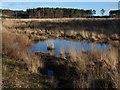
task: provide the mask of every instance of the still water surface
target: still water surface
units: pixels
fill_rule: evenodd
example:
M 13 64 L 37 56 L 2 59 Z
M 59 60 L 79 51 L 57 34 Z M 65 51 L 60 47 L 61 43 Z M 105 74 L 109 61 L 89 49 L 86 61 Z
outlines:
M 65 40 L 58 39 L 52 40 L 53 39 L 49 39 L 45 41 L 40 41 L 36 43 L 33 43 L 32 46 L 32 52 L 40 52 L 47 53 L 51 52 L 53 55 L 58 56 L 60 55 L 61 48 L 62 50 L 63 48 L 66 53 L 69 52 L 70 49 L 73 49 L 77 51 L 83 50 L 87 51 L 88 50 L 95 49 L 99 50 L 103 49 L 104 50 L 108 50 L 110 46 L 109 44 L 100 44 L 96 43 L 84 42 L 77 41 Z M 55 43 L 54 44 L 55 49 L 52 51 L 47 50 L 47 46 L 51 43 Z

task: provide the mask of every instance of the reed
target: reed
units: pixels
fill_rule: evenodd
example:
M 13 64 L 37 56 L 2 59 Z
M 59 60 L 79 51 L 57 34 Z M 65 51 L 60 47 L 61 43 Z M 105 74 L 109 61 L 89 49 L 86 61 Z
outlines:
M 66 59 L 66 53 L 63 47 L 60 47 L 60 57 L 64 59 Z
M 66 57 L 71 63 L 73 67 L 75 67 L 79 77 L 79 79 L 74 79 L 74 87 L 85 88 L 87 87 L 88 88 L 92 87 L 91 84 L 92 83 L 97 79 L 98 80 L 97 82 L 99 82 L 99 79 L 101 83 L 102 81 L 104 84 L 111 83 L 112 86 L 110 86 L 114 88 L 118 87 L 118 83 L 117 78 L 119 74 L 118 75 L 117 66 L 118 62 L 117 58 L 118 58 L 117 52 L 118 54 L 117 49 L 116 49 L 112 47 L 108 51 L 104 50 L 97 50 L 94 46 L 94 44 L 92 49 L 91 47 L 91 50 L 83 52 L 84 51 L 79 51 L 79 52 L 73 48 L 70 49 L 68 55 L 69 53 L 69 57 Z M 103 84 L 100 83 L 97 84 L 100 84 L 100 87 L 104 88 Z M 109 86 L 109 84 L 107 88 L 111 87 Z M 85 74 L 87 75 L 85 78 Z M 97 85 L 93 86 L 96 87 L 96 86 Z M 108 70 L 109 68 L 109 72 Z M 106 81 L 107 80 L 109 81 Z

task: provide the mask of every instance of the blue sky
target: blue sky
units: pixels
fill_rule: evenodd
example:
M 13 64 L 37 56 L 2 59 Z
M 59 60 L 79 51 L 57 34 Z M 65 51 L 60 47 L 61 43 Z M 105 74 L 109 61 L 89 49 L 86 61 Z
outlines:
M 45 7 L 51 7 L 56 8 L 54 7 L 65 8 L 71 8 L 86 9 L 84 10 L 88 9 L 92 9 L 96 10 L 96 12 L 97 14 L 95 15 L 100 15 L 100 11 L 102 8 L 105 9 L 106 13 L 105 11 L 105 15 L 108 15 L 110 10 L 114 10 L 118 9 L 118 2 L 2 2 L 2 6 L 0 8 L 6 9 L 21 10 L 25 10 L 29 8 Z

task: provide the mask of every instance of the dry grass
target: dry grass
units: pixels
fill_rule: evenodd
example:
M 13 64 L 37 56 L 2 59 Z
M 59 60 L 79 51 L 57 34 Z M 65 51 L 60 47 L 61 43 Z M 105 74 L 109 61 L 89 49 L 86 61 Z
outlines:
M 89 31 L 93 31 L 97 33 L 103 33 L 107 34 L 110 33 L 110 31 L 113 35 L 113 33 L 117 33 L 118 32 L 119 34 L 119 19 L 109 18 L 110 19 L 103 18 L 99 19 L 99 18 L 94 19 L 94 18 L 68 18 L 66 19 L 8 19 L 2 20 L 3 25 L 10 28 L 26 29 L 31 28 L 35 30 L 36 29 L 54 30 L 75 30 L 79 31 L 84 30 Z M 109 29 L 109 32 L 108 31 Z
M 7 30 L 8 29 L 16 33 L 25 34 L 31 39 L 36 40 L 34 41 L 45 40 L 52 37 L 53 38 L 57 38 L 62 37 L 79 40 L 87 40 L 99 42 L 110 42 L 117 41 L 119 42 L 120 38 L 119 34 L 119 30 L 120 26 L 119 19 L 107 19 L 103 18 L 99 19 L 90 19 L 76 18 L 70 19 L 66 18 L 68 19 L 8 19 L 2 20 L 3 26 L 4 28 L 5 26 Z M 117 46 L 119 43 L 116 43 Z M 109 29 L 109 33 L 108 31 Z M 62 30 L 62 34 L 61 32 Z
M 71 47 L 68 52 L 69 56 L 68 54 L 69 57 L 71 62 L 76 62 L 78 55 L 77 51 L 73 48 L 75 47 Z
M 99 80 L 97 81 L 102 80 L 104 82 L 112 83 L 114 88 L 118 88 L 119 85 L 117 80 L 118 74 L 117 68 L 118 60 L 117 49 L 116 49 L 113 47 L 111 47 L 109 51 L 102 50 L 98 50 L 94 47 L 89 51 L 83 51 L 85 52 L 81 51 L 79 52 L 74 49 L 75 48 L 71 48 L 71 51 L 70 49 L 68 55 L 69 57 L 66 56 L 68 60 L 72 63 L 73 67 L 75 67 L 77 71 L 77 72 L 79 75 L 79 79 L 74 80 L 74 87 L 84 88 L 88 87 L 86 88 L 92 87 L 91 84 L 95 80 Z M 102 87 L 103 89 L 103 86 L 99 86 Z M 109 87 L 108 85 L 107 89 Z M 87 75 L 86 77 L 84 76 Z M 95 85 L 94 87 L 96 87 Z
M 15 21 L 21 20 L 21 21 L 31 21 L 31 20 L 37 20 L 37 21 L 67 21 L 67 20 L 70 20 L 71 21 L 71 20 L 114 20 L 115 18 L 44 18 L 42 19 L 42 18 L 39 19 L 39 18 L 35 19 L 34 17 L 33 19 L 8 19 L 8 20 L 14 20 Z M 7 19 L 6 19 L 7 20 Z
M 60 47 L 60 57 L 64 59 L 66 59 L 66 53 L 63 47 Z
M 40 33 L 41 31 L 44 36 L 47 28 L 48 31 L 50 29 L 51 31 L 51 26 L 53 30 L 54 29 L 64 30 L 63 33 L 67 32 L 68 31 L 69 33 L 69 29 L 71 30 L 70 34 L 68 35 L 75 36 L 78 34 L 79 34 L 84 38 L 91 38 L 91 34 L 93 36 L 92 38 L 96 37 L 97 36 L 98 38 L 105 37 L 104 35 L 99 33 L 99 35 L 95 35 L 97 34 L 97 32 L 89 33 L 89 31 L 88 29 L 95 30 L 103 29 L 108 33 L 109 28 L 107 28 L 107 25 L 110 26 L 111 32 L 116 33 L 119 25 L 117 23 L 117 28 L 116 25 L 112 25 L 111 27 L 111 23 L 107 23 L 109 22 L 109 20 L 115 24 L 114 22 L 115 19 L 80 19 L 82 18 L 78 19 L 77 18 L 75 19 L 13 19 L 3 20 L 3 25 L 6 29 L 5 29 L 3 28 L 2 34 L 3 40 L 3 55 L 7 55 L 9 57 L 17 59 L 22 60 L 26 63 L 29 70 L 30 71 L 34 73 L 38 73 L 37 72 L 38 67 L 42 67 L 42 63 L 37 56 L 33 55 L 30 53 L 28 47 L 29 49 L 31 45 L 31 41 L 30 41 L 27 36 L 23 35 L 23 33 L 19 34 L 17 34 L 16 31 L 22 31 L 27 33 L 28 34 L 32 34 L 32 33 L 34 30 L 39 30 Z M 79 79 L 75 80 L 74 81 L 74 87 L 76 87 L 85 88 L 90 87 L 91 82 L 95 80 L 107 80 L 105 79 L 112 81 L 115 85 L 115 87 L 120 87 L 118 79 L 119 81 L 117 70 L 117 65 L 118 61 L 117 59 L 119 55 L 118 56 L 117 48 L 110 47 L 112 48 L 108 51 L 100 50 L 99 51 L 94 48 L 94 47 L 89 51 L 78 51 L 71 47 L 71 48 L 67 54 L 66 53 L 63 48 L 62 50 L 61 48 L 61 57 L 70 61 L 70 62 L 76 70 L 78 75 L 79 75 Z M 48 48 L 49 47 L 54 47 L 54 42 L 51 42 L 47 43 Z M 82 30 L 80 31 L 71 31 L 75 29 L 76 29 L 76 25 L 81 27 L 77 27 L 77 29 Z M 67 28 L 66 26 L 66 22 L 69 26 Z M 92 27 L 95 23 L 95 27 L 97 28 Z M 84 31 L 85 29 L 88 30 L 88 31 Z M 69 23 L 68 23 L 70 20 L 70 26 Z M 10 31 L 6 30 L 7 29 L 9 29 L 9 30 Z M 74 34 L 71 33 L 75 32 L 74 33 Z M 74 21 L 77 20 L 79 21 Z M 94 21 L 96 22 L 91 22 Z M 100 27 L 103 26 L 102 28 Z M 13 32 L 14 32 L 16 33 L 12 33 Z M 38 35 L 38 31 L 37 32 Z
M 34 54 L 33 56 L 29 49 L 31 45 L 31 41 L 29 40 L 27 36 L 16 34 L 8 31 L 4 29 L 3 31 L 2 29 L 2 35 L 3 43 L 2 41 L 3 47 L 2 46 L 3 50 L 3 53 L 2 51 L 3 57 L 6 56 L 13 58 L 15 58 L 17 60 L 23 60 L 27 65 L 27 67 L 29 70 L 30 71 L 33 73 L 37 73 L 37 71 L 38 67 L 42 67 L 42 62 L 38 59 L 40 58 L 37 58 Z

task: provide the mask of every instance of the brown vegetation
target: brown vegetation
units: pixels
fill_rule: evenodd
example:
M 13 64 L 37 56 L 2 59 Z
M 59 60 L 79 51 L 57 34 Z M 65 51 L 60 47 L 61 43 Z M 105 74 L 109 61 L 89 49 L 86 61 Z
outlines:
M 13 58 L 17 60 L 22 60 L 26 63 L 27 67 L 29 70 L 30 71 L 33 73 L 37 73 L 37 71 L 38 67 L 42 67 L 42 63 L 34 54 L 33 56 L 29 49 L 31 45 L 31 41 L 29 40 L 27 36 L 16 34 L 4 29 L 3 31 L 2 29 L 2 35 L 3 43 L 2 41 L 3 47 L 2 46 L 3 52 L 2 50 L 3 57 L 6 56 Z
M 119 74 L 118 73 L 117 67 L 118 63 L 118 51 L 117 49 L 112 47 L 109 51 L 99 50 L 101 51 L 95 50 L 95 48 L 89 51 L 83 52 L 82 51 L 78 52 L 76 50 L 72 49 L 70 50 L 68 54 L 70 54 L 67 56 L 69 56 L 67 60 L 71 60 L 70 61 L 73 67 L 75 67 L 77 72 L 79 76 L 79 79 L 75 79 L 74 82 L 75 87 L 74 85 L 74 87 L 84 88 L 88 87 L 87 88 L 93 87 L 91 88 L 96 88 L 97 86 L 91 86 L 91 82 L 93 82 L 95 80 L 101 80 L 105 83 L 104 84 L 108 83 L 107 84 L 111 83 L 112 85 L 105 87 L 100 84 L 101 83 L 97 83 L 101 85 L 98 87 L 105 88 L 119 88 L 118 83 L 118 79 L 120 78 L 117 78 Z M 85 74 L 87 75 L 85 78 Z
M 69 19 L 65 18 L 67 19 L 34 19 L 35 20 L 31 19 L 10 19 L 2 20 L 3 24 L 3 26 L 12 31 L 16 33 L 23 34 L 27 35 L 30 39 L 35 40 L 33 41 L 45 40 L 49 38 L 65 38 L 77 40 L 86 40 L 94 42 L 105 43 L 119 44 L 120 38 L 119 34 L 119 30 L 120 26 L 119 19 L 90 19 L 74 18 Z
M 95 88 L 99 86 L 101 88 L 111 88 L 109 87 L 116 88 L 120 88 L 119 80 L 120 80 L 118 69 L 119 65 L 118 57 L 119 59 L 118 49 L 114 47 L 112 47 L 107 51 L 101 50 L 99 51 L 93 48 L 89 51 L 78 51 L 71 47 L 71 48 L 67 54 L 62 47 L 61 52 L 61 58 L 57 58 L 57 57 L 45 54 L 44 54 L 42 58 L 42 53 L 33 55 L 29 49 L 30 49 L 31 45 L 31 40 L 44 40 L 50 37 L 56 37 L 54 38 L 63 37 L 67 37 L 72 39 L 85 40 L 83 39 L 88 40 L 101 42 L 116 41 L 118 42 L 118 46 L 120 45 L 119 24 L 119 19 L 93 19 L 95 20 L 87 19 L 70 19 L 72 20 L 66 19 L 64 20 L 62 19 L 35 20 L 20 20 L 16 19 L 12 20 L 8 19 L 10 20 L 3 20 L 3 28 L 2 33 L 3 43 L 2 41 L 3 47 L 3 54 L 2 52 L 3 57 L 7 57 L 12 58 L 13 62 L 15 61 L 14 65 L 16 65 L 16 61 L 24 62 L 23 66 L 27 67 L 28 70 L 33 73 L 37 73 L 39 68 L 40 72 L 43 65 L 42 61 L 43 62 L 45 63 L 44 67 L 43 72 L 47 72 L 48 69 L 52 69 L 54 71 L 55 79 L 56 81 L 53 83 L 58 84 L 53 86 L 58 87 L 62 87 L 61 85 L 63 85 L 63 87 L 85 88 Z M 51 42 L 47 43 L 49 49 L 54 49 L 54 44 L 55 43 Z M 57 83 L 57 81 L 63 83 L 61 84 Z M 6 70 L 6 66 L 2 69 Z M 51 83 L 49 79 L 47 83 Z M 111 32 L 107 33 L 109 29 L 110 31 Z M 39 86 L 34 85 L 38 88 Z M 18 83 L 13 83 L 15 84 L 19 83 L 17 82 Z M 12 61 L 9 62 L 12 63 Z M 41 74 L 44 75 L 44 73 Z M 45 80 L 47 80 L 46 77 Z M 113 25 L 110 24 L 112 23 Z M 8 58 L 7 61 L 9 60 Z M 23 74 L 24 76 L 24 71 Z
M 94 47 L 89 51 L 84 51 L 84 50 L 77 52 L 73 47 L 70 51 L 69 49 L 69 53 L 66 53 L 62 47 L 61 54 L 61 58 L 58 58 L 52 55 L 52 56 L 48 54 L 36 53 L 38 56 L 40 55 L 44 61 L 45 63 L 45 70 L 49 69 L 53 70 L 54 74 L 54 79 L 58 82 L 54 82 L 57 84 L 57 87 L 64 88 L 78 88 L 76 89 L 82 88 L 86 88 L 95 89 L 93 88 L 101 89 L 105 89 L 107 90 L 117 88 L 119 89 L 120 88 L 119 79 L 120 79 L 119 77 L 120 73 L 118 73 L 118 52 L 117 48 L 111 47 L 112 48 L 108 51 L 94 49 L 96 48 Z M 110 55 L 112 54 L 113 52 L 115 56 Z
M 47 49 L 50 50 L 54 50 L 55 49 L 54 44 L 53 42 L 46 43 L 47 45 Z

